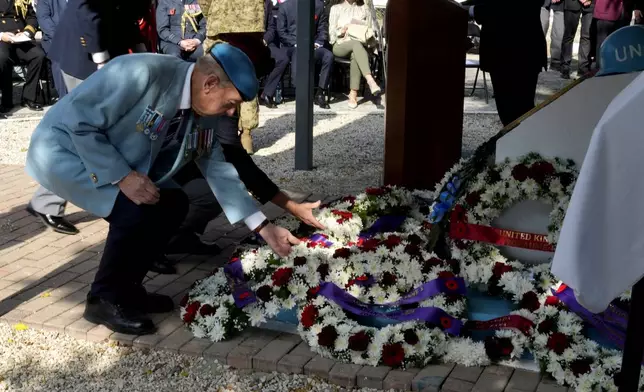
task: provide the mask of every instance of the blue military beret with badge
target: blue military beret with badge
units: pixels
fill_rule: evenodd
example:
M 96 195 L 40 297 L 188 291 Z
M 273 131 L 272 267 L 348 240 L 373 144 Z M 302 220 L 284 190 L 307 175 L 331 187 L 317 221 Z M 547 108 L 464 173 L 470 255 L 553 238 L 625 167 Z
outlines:
M 254 66 L 249 57 L 241 50 L 227 43 L 219 43 L 214 45 L 210 52 L 211 55 L 223 69 L 237 90 L 244 101 L 251 101 L 258 95 L 259 85 Z

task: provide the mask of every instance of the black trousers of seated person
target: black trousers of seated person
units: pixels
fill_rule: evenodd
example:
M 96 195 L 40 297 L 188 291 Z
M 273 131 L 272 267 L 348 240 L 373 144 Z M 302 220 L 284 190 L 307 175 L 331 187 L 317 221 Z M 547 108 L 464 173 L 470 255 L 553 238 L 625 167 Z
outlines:
M 332 52 L 324 47 L 321 47 L 314 50 L 314 57 L 315 65 L 320 67 L 318 87 L 325 90 L 329 88 L 329 84 L 334 60 L 334 56 Z M 297 67 L 296 63 L 297 55 L 297 47 L 288 47 L 286 50 L 291 63 L 291 76 L 293 85 L 296 85 L 296 75 Z
M 160 189 L 160 201 L 154 205 L 137 205 L 119 191 L 112 213 L 105 219 L 109 224 L 109 229 L 102 257 L 94 281 L 91 286 L 90 294 L 113 302 L 127 305 L 131 301 L 132 296 L 140 294 L 143 281 L 155 257 L 159 253 L 157 248 L 165 246 L 174 234 L 186 215 L 188 206 L 188 199 L 181 189 Z
M 7 107 L 13 106 L 13 89 L 12 72 L 14 65 L 26 64 L 26 69 L 25 82 L 22 96 L 25 101 L 38 102 L 38 92 L 39 80 L 42 74 L 46 59 L 45 54 L 40 45 L 31 42 L 27 42 L 16 44 L 9 44 L 4 42 L 0 42 L 0 90 L 2 94 L 2 98 L 1 105 Z
M 272 43 L 268 46 L 271 52 L 271 56 L 275 62 L 275 66 L 266 78 L 263 91 L 263 95 L 269 97 L 274 97 L 280 81 L 287 67 L 290 60 L 287 54 L 286 48 L 280 48 Z

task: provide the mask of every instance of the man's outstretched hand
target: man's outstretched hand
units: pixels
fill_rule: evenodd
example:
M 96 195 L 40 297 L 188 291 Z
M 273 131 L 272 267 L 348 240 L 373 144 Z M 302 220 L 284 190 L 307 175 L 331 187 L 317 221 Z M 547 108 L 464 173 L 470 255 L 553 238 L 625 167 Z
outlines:
M 160 195 L 159 190 L 149 177 L 136 171 L 132 171 L 117 184 L 123 194 L 133 202 L 138 205 L 145 204 L 155 204 L 159 201 Z
M 327 229 L 324 225 L 317 220 L 313 214 L 313 210 L 319 208 L 321 203 L 322 202 L 318 201 L 313 203 L 299 203 L 291 202 L 286 205 L 286 209 L 294 216 L 299 219 L 306 224 L 312 227 L 322 230 Z
M 291 246 L 299 244 L 300 240 L 295 237 L 287 230 L 281 227 L 272 224 L 268 224 L 259 231 L 259 234 L 273 250 L 276 253 L 281 257 L 286 257 L 291 251 Z

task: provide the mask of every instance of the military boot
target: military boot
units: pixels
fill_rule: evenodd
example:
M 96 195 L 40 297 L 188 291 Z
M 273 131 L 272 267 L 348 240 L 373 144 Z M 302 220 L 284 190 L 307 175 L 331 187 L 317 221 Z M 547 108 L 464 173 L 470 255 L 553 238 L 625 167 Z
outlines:
M 250 156 L 254 154 L 251 131 L 249 130 L 242 130 L 241 133 L 241 142 L 242 146 Z

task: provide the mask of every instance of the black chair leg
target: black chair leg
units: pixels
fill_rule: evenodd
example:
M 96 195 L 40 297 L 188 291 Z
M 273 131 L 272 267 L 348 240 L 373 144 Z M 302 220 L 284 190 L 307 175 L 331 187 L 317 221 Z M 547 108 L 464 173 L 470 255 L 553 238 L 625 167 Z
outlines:
M 480 68 L 476 68 L 476 71 L 475 78 L 470 96 L 473 96 L 477 87 L 478 78 L 480 70 Z

